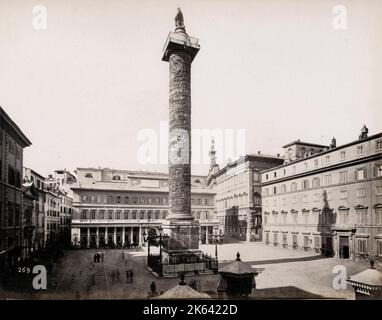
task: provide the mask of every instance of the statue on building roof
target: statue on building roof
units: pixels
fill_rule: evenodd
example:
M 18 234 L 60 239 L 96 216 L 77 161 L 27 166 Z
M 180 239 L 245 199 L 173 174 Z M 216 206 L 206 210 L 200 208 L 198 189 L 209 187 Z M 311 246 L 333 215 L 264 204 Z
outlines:
M 362 139 L 367 138 L 368 134 L 368 127 L 367 129 L 366 125 L 363 125 L 362 129 L 361 130 L 361 134 L 359 135 L 359 139 Z

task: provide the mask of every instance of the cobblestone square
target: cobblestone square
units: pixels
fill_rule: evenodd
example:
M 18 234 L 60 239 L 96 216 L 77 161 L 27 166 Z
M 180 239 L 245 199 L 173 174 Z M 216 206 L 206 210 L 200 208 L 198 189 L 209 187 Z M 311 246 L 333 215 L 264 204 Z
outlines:
M 369 267 L 367 262 L 357 262 L 324 257 L 298 250 L 290 250 L 266 245 L 262 243 L 252 243 L 238 242 L 218 245 L 219 268 L 236 258 L 236 253 L 240 252 L 242 261 L 248 262 L 254 267 L 261 271 L 256 279 L 257 287 L 250 297 L 254 299 L 345 299 L 354 299 L 354 291 L 348 284 L 346 289 L 335 290 L 332 283 L 334 277 L 333 268 L 338 265 L 345 265 L 348 277 Z M 156 282 L 158 292 L 167 290 L 173 287 L 179 282 L 179 278 L 158 278 L 146 269 L 147 248 L 125 250 L 119 249 L 104 250 L 104 262 L 93 263 L 93 257 L 97 250 L 75 250 L 67 251 L 64 257 L 54 268 L 52 274 L 48 276 L 48 290 L 41 292 L 31 293 L 29 297 L 33 299 L 146 299 L 150 290 L 150 285 L 152 281 Z M 216 288 L 219 275 L 204 275 L 200 277 L 201 291 L 209 293 L 212 297 L 216 297 Z M 215 245 L 201 245 L 201 249 L 208 254 L 215 255 Z M 27 298 L 26 294 L 7 293 L 7 298 Z M 126 270 L 133 270 L 133 283 L 127 283 Z M 376 264 L 377 269 L 381 269 L 381 264 Z M 191 280 L 192 276 L 187 276 L 186 281 Z M 156 248 L 150 248 L 155 252 Z M 121 258 L 124 251 L 124 259 Z M 117 274 L 119 270 L 119 280 Z

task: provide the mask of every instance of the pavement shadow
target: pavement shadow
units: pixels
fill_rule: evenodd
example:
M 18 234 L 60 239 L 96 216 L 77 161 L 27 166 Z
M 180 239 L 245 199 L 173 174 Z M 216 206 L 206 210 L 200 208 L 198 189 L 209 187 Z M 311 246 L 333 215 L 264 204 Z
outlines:
M 272 288 L 256 289 L 253 294 L 252 294 L 247 298 L 256 300 L 269 299 L 287 299 L 291 300 L 302 299 L 331 299 L 329 300 L 335 299 L 339 299 L 337 298 L 325 297 L 321 295 L 315 294 L 304 290 L 294 286 L 288 286 L 284 287 L 278 287 Z
M 324 255 L 319 255 L 315 256 L 310 256 L 302 257 L 290 258 L 272 259 L 264 260 L 244 261 L 247 263 L 253 265 L 254 265 L 275 264 L 280 263 L 303 262 L 301 261 L 312 261 L 324 259 L 331 259 L 331 258 Z M 234 260 L 226 261 L 220 262 L 219 261 L 219 265 L 225 265 L 230 263 Z

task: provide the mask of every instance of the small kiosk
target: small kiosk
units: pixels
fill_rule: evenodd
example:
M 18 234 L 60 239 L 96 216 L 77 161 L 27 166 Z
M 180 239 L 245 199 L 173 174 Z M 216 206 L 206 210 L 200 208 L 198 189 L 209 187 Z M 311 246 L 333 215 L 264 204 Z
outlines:
M 382 272 L 375 269 L 373 260 L 370 261 L 370 266 L 368 269 L 350 277 L 347 282 L 351 284 L 355 291 L 355 300 L 373 300 L 382 299 Z
M 219 298 L 232 298 L 241 299 L 247 297 L 252 291 L 252 289 L 256 287 L 255 278 L 259 272 L 249 264 L 241 261 L 240 257 L 240 253 L 238 251 L 236 260 L 219 270 L 220 277 L 218 282 L 217 289 Z

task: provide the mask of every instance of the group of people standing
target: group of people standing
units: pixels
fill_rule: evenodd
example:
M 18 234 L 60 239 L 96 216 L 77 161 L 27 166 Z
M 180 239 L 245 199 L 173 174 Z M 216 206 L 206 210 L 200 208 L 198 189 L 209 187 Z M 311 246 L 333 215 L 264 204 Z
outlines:
M 95 252 L 93 259 L 94 263 L 98 263 L 97 262 L 99 263 L 100 261 L 103 262 L 104 260 L 104 253 L 102 252 L 97 252 L 96 254 Z

